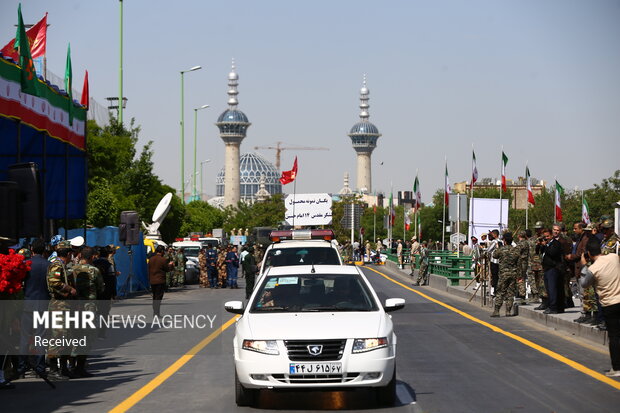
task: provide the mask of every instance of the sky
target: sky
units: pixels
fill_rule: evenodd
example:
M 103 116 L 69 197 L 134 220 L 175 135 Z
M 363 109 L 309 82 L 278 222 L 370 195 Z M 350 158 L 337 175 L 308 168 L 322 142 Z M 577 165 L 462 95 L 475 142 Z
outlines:
M 239 77 L 239 107 L 252 123 L 241 146 L 241 154 L 282 141 L 284 145 L 328 147 L 329 151 L 282 151 L 282 169 L 289 169 L 296 155 L 299 159 L 297 193 L 339 192 L 346 171 L 356 183 L 356 156 L 347 133 L 359 119 L 359 91 L 365 73 L 370 94 L 370 119 L 382 134 L 372 155 L 373 191 L 411 190 L 417 170 L 424 202 L 430 202 L 433 192 L 443 187 L 445 158 L 452 183 L 471 179 L 472 144 L 480 177 L 499 178 L 502 147 L 508 157 L 507 178 L 523 176 L 527 161 L 532 176 L 552 184 L 555 177 L 567 189 L 586 189 L 612 175 L 620 166 L 620 0 L 531 0 L 323 1 L 283 1 L 125 0 L 123 4 L 124 94 L 128 99 L 124 120 L 134 119 L 141 128 L 139 145 L 153 141 L 155 173 L 169 186 L 180 188 L 180 136 L 181 98 L 180 71 L 200 64 L 203 69 L 185 74 L 185 180 L 193 171 L 194 108 L 207 104 L 211 107 L 198 112 L 197 161 L 212 160 L 204 165 L 204 192 L 215 195 L 215 176 L 223 166 L 224 146 L 214 122 L 227 107 L 227 77 L 234 57 Z M 85 69 L 89 71 L 90 95 L 107 107 L 106 97 L 119 94 L 119 1 L 22 0 L 23 21 L 34 24 L 48 11 L 47 69 L 63 76 L 68 42 L 71 46 L 74 84 L 81 88 Z M 18 1 L 3 0 L 0 5 L 0 41 L 5 45 L 15 34 Z M 275 161 L 275 150 L 257 150 L 269 160 Z

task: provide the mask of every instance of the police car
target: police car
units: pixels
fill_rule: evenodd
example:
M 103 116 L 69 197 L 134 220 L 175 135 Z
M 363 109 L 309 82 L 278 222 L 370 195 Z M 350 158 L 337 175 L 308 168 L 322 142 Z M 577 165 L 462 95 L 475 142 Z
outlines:
M 391 318 L 387 313 L 404 307 L 405 299 L 391 298 L 381 303 L 370 283 L 357 267 L 338 265 L 269 267 L 246 305 L 241 301 L 225 302 L 225 310 L 242 315 L 237 323 L 233 341 L 236 403 L 240 406 L 253 404 L 259 389 L 340 389 L 364 387 L 375 389 L 379 403 L 390 405 L 395 401 L 395 361 L 397 340 Z
M 270 235 L 270 239 L 272 243 L 266 250 L 261 265 L 261 270 L 256 284 L 270 267 L 309 265 L 343 265 L 343 264 L 333 230 L 314 230 L 282 230 L 272 231 Z

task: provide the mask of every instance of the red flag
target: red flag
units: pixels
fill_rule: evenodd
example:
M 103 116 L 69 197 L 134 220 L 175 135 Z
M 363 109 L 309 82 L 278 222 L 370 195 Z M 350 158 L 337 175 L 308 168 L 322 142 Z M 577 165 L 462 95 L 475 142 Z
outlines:
M 298 166 L 297 157 L 296 157 L 294 162 L 293 167 L 290 171 L 282 171 L 281 178 L 280 176 L 280 181 L 282 185 L 285 185 L 294 181 L 296 177 L 298 170 Z
M 47 12 L 46 15 L 36 24 L 26 31 L 26 35 L 30 44 L 32 60 L 45 55 L 46 51 Z M 19 56 L 18 51 L 14 48 L 15 38 L 3 47 L 0 51 L 4 56 L 12 58 L 14 61 L 19 62 Z
M 88 72 L 86 69 L 85 75 L 80 104 L 88 110 L 89 108 L 89 87 L 88 76 Z
M 506 175 L 506 167 L 508 160 L 508 158 L 502 150 L 502 158 L 501 179 L 501 190 L 504 192 L 508 191 L 507 190 Z

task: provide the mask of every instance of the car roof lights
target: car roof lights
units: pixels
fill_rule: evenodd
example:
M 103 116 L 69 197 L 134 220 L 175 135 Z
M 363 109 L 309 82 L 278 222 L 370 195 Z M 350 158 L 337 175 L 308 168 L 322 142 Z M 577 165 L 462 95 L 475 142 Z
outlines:
M 270 238 L 272 242 L 279 242 L 285 240 L 314 240 L 319 239 L 329 241 L 336 239 L 333 230 L 329 229 L 314 229 L 312 230 L 278 230 L 270 232 Z

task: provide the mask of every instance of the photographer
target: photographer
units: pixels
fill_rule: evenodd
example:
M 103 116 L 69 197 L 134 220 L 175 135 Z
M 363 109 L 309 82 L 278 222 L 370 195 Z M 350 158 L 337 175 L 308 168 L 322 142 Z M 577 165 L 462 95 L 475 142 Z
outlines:
M 617 254 L 613 253 L 602 255 L 599 241 L 595 238 L 589 240 L 586 246 L 586 253 L 581 256 L 581 263 L 583 266 L 580 281 L 581 287 L 586 288 L 593 285 L 599 297 L 607 328 L 608 333 L 610 357 L 612 364 L 612 369 L 604 373 L 610 377 L 620 377 L 620 258 Z M 592 263 L 589 268 L 585 266 L 589 259 Z
M 547 228 L 543 232 L 545 243 L 538 245 L 536 251 L 542 254 L 542 265 L 544 272 L 544 278 L 545 288 L 548 294 L 548 303 L 543 302 L 539 309 L 544 308 L 546 303 L 545 314 L 554 314 L 563 313 L 565 304 L 564 295 L 563 257 L 563 249 L 558 239 L 560 230 L 558 226 L 553 226 L 553 232 Z
M 174 268 L 174 263 L 168 258 L 164 257 L 165 248 L 162 245 L 158 245 L 156 249 L 156 255 L 151 258 L 148 263 L 148 267 L 149 279 L 153 296 L 153 313 L 154 317 L 160 317 L 160 308 L 163 297 L 166 284 L 166 273 L 172 271 Z

